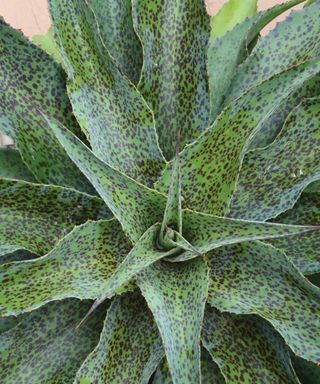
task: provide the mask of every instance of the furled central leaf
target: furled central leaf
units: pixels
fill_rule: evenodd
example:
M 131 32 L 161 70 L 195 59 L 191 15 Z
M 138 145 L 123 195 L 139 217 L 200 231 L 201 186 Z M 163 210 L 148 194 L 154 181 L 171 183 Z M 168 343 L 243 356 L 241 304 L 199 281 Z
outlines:
M 184 239 L 180 237 L 176 241 L 172 241 L 173 245 L 179 246 L 187 251 L 174 258 L 175 261 L 181 261 L 198 256 L 200 254 L 204 254 L 216 248 L 249 240 L 258 240 L 287 237 L 309 232 L 313 233 L 315 237 L 320 235 L 320 226 L 305 226 L 285 225 L 269 223 L 240 220 L 236 220 L 193 212 L 186 209 L 183 213 L 183 220 L 184 224 L 183 231 Z M 189 249 L 191 244 L 194 249 Z M 185 243 L 185 238 L 189 242 Z

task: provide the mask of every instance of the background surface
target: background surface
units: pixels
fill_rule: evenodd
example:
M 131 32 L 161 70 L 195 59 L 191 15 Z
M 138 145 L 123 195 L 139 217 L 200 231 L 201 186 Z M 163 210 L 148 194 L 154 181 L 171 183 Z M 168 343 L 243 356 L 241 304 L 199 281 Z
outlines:
M 50 19 L 47 6 L 47 0 L 0 0 L 0 15 L 11 25 L 15 28 L 22 30 L 24 34 L 28 37 L 38 34 L 42 34 L 46 33 L 50 25 Z M 211 15 L 215 14 L 220 7 L 227 1 L 225 0 L 206 0 L 208 11 Z M 258 6 L 260 10 L 265 9 L 280 3 L 284 1 L 281 0 L 258 0 Z M 11 140 L 4 136 L 0 136 L 0 145 L 8 145 L 12 144 Z M 269 29 L 275 25 L 276 21 L 263 31 L 267 33 Z M 283 16 L 277 19 L 278 20 L 286 16 Z

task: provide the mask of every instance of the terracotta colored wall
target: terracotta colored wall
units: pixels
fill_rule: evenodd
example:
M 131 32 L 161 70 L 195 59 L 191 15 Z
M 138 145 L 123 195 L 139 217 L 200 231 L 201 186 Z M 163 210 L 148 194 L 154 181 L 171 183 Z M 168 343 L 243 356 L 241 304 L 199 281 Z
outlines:
M 41 34 L 46 32 L 50 24 L 50 20 L 47 8 L 47 0 L 0 0 L 0 15 L 4 17 L 6 21 L 10 23 L 14 27 L 22 30 L 27 36 L 31 36 L 35 34 Z M 210 14 L 214 14 L 222 5 L 227 0 L 207 0 L 208 9 Z M 265 9 L 284 1 L 280 0 L 258 0 L 259 9 Z
M 36 34 L 42 34 L 46 32 L 50 25 L 50 18 L 48 14 L 47 4 L 47 0 L 0 0 L 0 16 L 4 17 L 5 20 L 15 28 L 23 31 L 26 36 L 30 37 Z M 212 15 L 219 9 L 226 0 L 207 0 L 208 11 Z M 283 1 L 281 0 L 258 0 L 259 9 L 265 9 Z M 7 138 L 0 135 L 0 145 L 8 145 L 12 142 Z

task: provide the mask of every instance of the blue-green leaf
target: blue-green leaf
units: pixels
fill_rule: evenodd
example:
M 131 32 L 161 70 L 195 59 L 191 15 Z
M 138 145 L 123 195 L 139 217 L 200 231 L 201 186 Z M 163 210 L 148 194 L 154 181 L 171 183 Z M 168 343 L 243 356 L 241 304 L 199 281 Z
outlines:
M 180 148 L 196 139 L 204 130 L 207 126 L 209 114 L 208 80 L 206 70 L 206 52 L 209 35 L 209 17 L 206 11 L 204 0 L 178 0 L 174 1 L 152 0 L 134 0 L 133 5 L 133 14 L 134 26 L 141 40 L 143 46 L 144 62 L 139 88 L 154 112 L 160 146 L 167 159 L 171 159 L 175 155 L 176 137 L 180 131 Z
M 208 272 L 206 264 L 202 258 L 197 259 L 181 263 L 172 263 L 161 261 L 154 264 L 138 276 L 137 282 L 152 312 L 159 329 L 162 339 L 167 359 L 174 384 L 200 384 L 200 334 L 205 302 L 207 296 L 208 282 Z
M 68 91 L 74 113 L 81 127 L 88 136 L 93 152 L 100 158 L 116 169 L 145 184 L 152 186 L 165 164 L 164 159 L 158 145 L 153 115 L 143 98 L 127 78 L 123 76 L 113 61 L 111 56 L 101 39 L 100 32 L 93 12 L 88 2 L 84 0 L 50 0 L 49 2 L 54 31 L 61 55 L 68 74 Z
M 79 370 L 76 377 L 75 384 L 103 384 L 107 383 L 118 384 L 130 383 L 131 384 L 148 384 L 150 378 L 162 358 L 164 354 L 161 339 L 152 315 L 143 298 L 138 292 L 132 292 L 115 298 L 108 311 L 98 346 L 95 349 L 88 357 Z
M 213 252 L 208 260 L 210 271 L 210 285 L 208 303 L 222 311 L 226 311 L 237 314 L 256 314 L 268 320 L 282 336 L 294 353 L 310 361 L 320 362 L 320 289 L 313 285 L 305 279 L 282 252 L 271 246 L 257 241 L 242 243 L 217 249 Z
M 142 234 L 152 225 L 162 220 L 163 214 L 165 208 L 166 200 L 164 196 L 157 192 L 136 182 L 122 173 L 116 170 L 95 156 L 79 139 L 66 129 L 57 121 L 51 119 L 49 123 L 61 144 L 75 163 L 87 177 L 118 220 L 121 223 L 124 230 L 131 238 L 134 242 L 138 241 Z

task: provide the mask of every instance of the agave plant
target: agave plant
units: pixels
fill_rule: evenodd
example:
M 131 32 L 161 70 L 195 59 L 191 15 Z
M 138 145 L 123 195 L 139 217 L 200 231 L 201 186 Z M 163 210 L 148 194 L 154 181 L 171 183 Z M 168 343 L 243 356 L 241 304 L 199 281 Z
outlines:
M 320 350 L 320 295 L 318 274 L 320 270 L 320 151 L 320 1 L 308 2 L 303 9 L 293 12 L 262 39 L 259 32 L 277 16 L 303 1 L 293 0 L 257 14 L 255 1 L 232 0 L 211 21 L 202 0 L 49 0 L 54 40 L 47 35 L 51 56 L 1 20 L 0 27 L 1 54 L 0 59 L 0 130 L 14 140 L 17 148 L 0 150 L 0 297 L 1 321 L 0 350 L 1 382 L 5 384 L 103 384 L 195 384 L 199 383 L 260 384 L 319 383 Z

